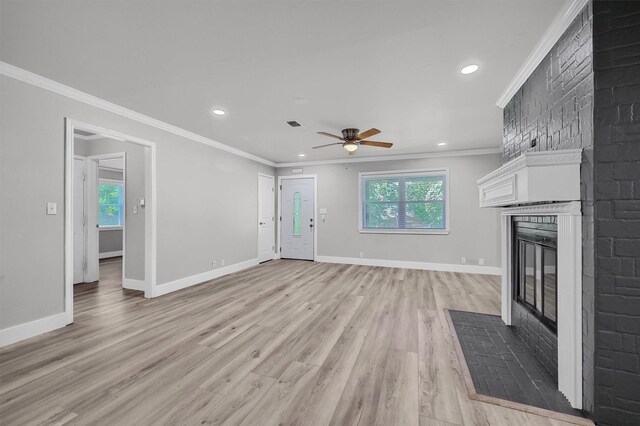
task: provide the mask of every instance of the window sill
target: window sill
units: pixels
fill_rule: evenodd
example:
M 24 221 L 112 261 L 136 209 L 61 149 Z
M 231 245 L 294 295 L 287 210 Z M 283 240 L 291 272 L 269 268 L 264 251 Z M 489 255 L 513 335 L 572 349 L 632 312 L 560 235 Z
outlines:
M 101 226 L 100 228 L 99 226 L 99 231 L 113 231 L 122 230 L 125 228 L 122 226 Z
M 405 229 L 399 230 L 371 229 L 360 229 L 358 233 L 369 234 L 410 234 L 441 235 L 447 235 L 451 232 L 447 229 L 420 230 L 417 229 L 415 230 Z

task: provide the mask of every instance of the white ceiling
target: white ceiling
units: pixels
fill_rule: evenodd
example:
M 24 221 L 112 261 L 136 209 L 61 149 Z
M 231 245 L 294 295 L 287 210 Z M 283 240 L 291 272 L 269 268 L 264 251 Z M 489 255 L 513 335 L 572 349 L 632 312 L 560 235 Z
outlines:
M 71 1 L 1 1 L 0 57 L 3 61 L 217 141 L 276 162 L 346 158 L 346 152 L 338 146 L 312 151 L 311 147 L 333 141 L 315 134 L 316 130 L 337 133 L 344 127 L 379 128 L 383 132 L 372 139 L 395 142 L 393 149 L 361 147 L 357 156 L 401 154 L 498 147 L 502 140 L 502 114 L 495 102 L 563 5 L 563 0 L 442 1 L 125 1 L 121 2 Z M 470 62 L 480 65 L 479 72 L 465 76 L 458 71 Z M 213 117 L 209 111 L 218 106 L 229 112 L 224 118 Z M 289 128 L 287 120 L 298 120 L 304 127 Z M 440 140 L 449 142 L 445 149 L 435 146 Z M 308 102 L 300 104 L 294 100 L 301 98 Z

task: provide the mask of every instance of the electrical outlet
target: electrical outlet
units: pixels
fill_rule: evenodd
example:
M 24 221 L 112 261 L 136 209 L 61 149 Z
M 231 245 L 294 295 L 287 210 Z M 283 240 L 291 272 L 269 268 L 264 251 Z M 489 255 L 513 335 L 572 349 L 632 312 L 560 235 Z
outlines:
M 485 262 L 484 258 L 479 258 L 478 263 L 480 265 L 484 265 L 485 263 Z
M 212 262 L 212 268 L 215 269 L 217 265 L 216 261 L 214 259 Z
M 221 259 L 221 266 L 225 266 L 225 260 L 223 259 Z
M 360 258 L 363 258 L 364 257 L 364 253 L 362 252 L 360 252 L 359 255 Z
M 462 257 L 461 260 L 461 264 L 466 264 L 467 262 L 467 261 L 466 257 Z

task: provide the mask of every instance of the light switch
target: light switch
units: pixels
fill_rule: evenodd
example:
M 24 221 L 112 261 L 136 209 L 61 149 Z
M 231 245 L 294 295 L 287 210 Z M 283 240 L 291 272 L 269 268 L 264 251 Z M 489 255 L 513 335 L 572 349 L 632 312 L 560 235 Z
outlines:
M 46 214 L 49 215 L 56 215 L 57 213 L 57 203 L 53 202 L 48 202 L 46 208 Z
M 325 214 L 327 213 L 327 209 L 325 208 L 320 208 L 319 211 L 320 214 Z

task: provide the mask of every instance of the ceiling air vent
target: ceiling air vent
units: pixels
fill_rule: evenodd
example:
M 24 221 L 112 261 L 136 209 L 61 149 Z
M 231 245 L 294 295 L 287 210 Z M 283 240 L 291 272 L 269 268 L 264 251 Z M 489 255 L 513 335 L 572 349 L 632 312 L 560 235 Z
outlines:
M 298 122 L 294 120 L 295 121 L 287 121 L 287 124 L 292 127 L 294 128 L 299 127 L 301 127 L 301 124 Z

